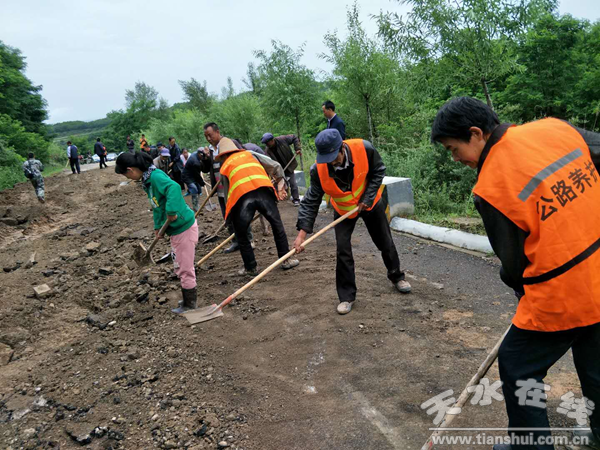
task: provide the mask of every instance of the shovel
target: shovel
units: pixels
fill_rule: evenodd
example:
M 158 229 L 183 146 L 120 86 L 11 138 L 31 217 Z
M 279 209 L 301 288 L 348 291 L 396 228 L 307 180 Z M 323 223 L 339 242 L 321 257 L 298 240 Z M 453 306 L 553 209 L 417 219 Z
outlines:
M 498 355 L 499 349 L 505 337 L 509 331 L 512 325 L 511 324 L 496 344 L 479 368 L 476 374 L 472 378 L 462 392 L 457 401 L 453 406 L 453 408 L 462 408 L 474 391 L 469 392 L 470 388 L 477 385 L 485 375 L 496 359 Z M 421 450 L 429 450 L 433 449 L 433 439 L 442 435 L 446 427 L 447 429 L 457 415 L 455 414 L 446 414 L 443 421 L 434 432 L 422 447 Z
M 171 221 L 167 219 L 167 220 L 164 224 L 160 229 L 157 235 L 147 250 L 143 244 L 144 243 L 139 243 L 135 249 L 132 257 L 139 267 L 145 266 L 155 262 L 152 258 L 151 253 L 158 241 L 165 233 Z
M 290 166 L 293 161 L 295 161 L 298 154 L 296 152 L 291 160 L 290 158 L 290 160 L 283 169 L 284 173 L 289 166 Z
M 196 218 L 206 205 L 209 201 L 210 199 L 215 193 L 216 192 L 221 180 L 219 180 L 212 189 L 207 195 L 207 197 L 203 202 L 199 209 L 197 210 L 195 214 L 195 218 Z
M 211 320 L 223 316 L 223 307 L 230 303 L 234 299 L 251 287 L 263 278 L 270 272 L 296 253 L 296 249 L 293 249 L 276 261 L 245 285 L 239 289 L 218 305 L 214 304 L 210 306 L 195 310 L 184 314 L 190 324 L 195 324 Z M 303 242 L 302 247 L 304 247 L 327 231 L 353 214 L 358 211 L 358 207 L 356 207 L 328 225 L 308 239 Z M 206 257 L 197 264 L 199 264 L 208 257 Z
M 217 206 L 213 204 L 211 200 L 209 200 L 209 203 L 207 207 L 206 205 L 206 210 L 210 212 L 216 209 L 217 207 Z M 208 196 L 209 194 L 208 190 L 206 186 L 206 180 L 205 180 L 203 175 L 201 173 L 201 176 L 205 184 L 204 185 L 205 194 Z
M 223 229 L 226 224 L 225 220 L 214 233 L 206 238 L 202 241 L 202 244 L 205 244 L 213 241 L 217 239 L 218 235 L 219 232 Z
M 235 237 L 235 234 L 232 234 L 224 241 L 216 247 L 210 252 L 201 259 L 196 265 L 199 267 L 213 255 L 216 253 L 227 244 Z M 258 215 L 254 217 L 250 223 L 254 222 L 261 215 Z M 221 228 L 225 225 L 225 221 L 222 226 L 219 228 Z
M 214 204 L 213 204 L 209 196 L 209 201 L 207 207 L 206 205 L 206 209 L 209 213 L 210 212 L 216 209 L 218 207 Z M 206 186 L 204 186 L 205 193 L 208 197 L 209 194 L 208 190 Z

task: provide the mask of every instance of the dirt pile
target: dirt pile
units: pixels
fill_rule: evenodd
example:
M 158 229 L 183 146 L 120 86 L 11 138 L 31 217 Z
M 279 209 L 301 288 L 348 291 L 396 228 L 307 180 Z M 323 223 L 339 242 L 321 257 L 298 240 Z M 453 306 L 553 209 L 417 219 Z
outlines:
M 0 224 L 0 372 L 0 448 L 116 448 L 137 449 L 160 448 L 272 450 L 365 449 L 418 449 L 427 437 L 433 421 L 418 405 L 449 388 L 460 391 L 507 325 L 516 300 L 497 280 L 497 267 L 492 262 L 396 235 L 398 249 L 413 286 L 413 294 L 401 297 L 387 280 L 383 264 L 362 223 L 353 237 L 359 295 L 356 306 L 348 317 L 335 314 L 335 240 L 331 231 L 300 256 L 300 266 L 288 272 L 276 270 L 225 309 L 223 318 L 190 327 L 183 318 L 171 313 L 181 295 L 170 263 L 139 269 L 129 257 L 138 242 L 150 245 L 153 225 L 145 194 L 133 183 L 122 187 L 123 178 L 108 170 L 93 170 L 77 176 L 63 175 L 46 179 L 48 203 L 39 206 L 30 185 L 22 184 L 0 196 L 0 215 L 23 222 L 12 225 Z M 248 281 L 235 275 L 242 263 L 239 254 L 218 254 L 198 271 L 199 307 L 219 302 Z M 498 403 L 484 409 L 470 406 L 456 422 L 458 426 L 505 426 L 504 404 Z M 266 267 L 277 258 L 273 239 L 254 230 L 259 269 Z M 289 237 L 293 241 L 297 210 L 288 202 L 279 206 Z M 210 235 L 222 222 L 218 211 L 202 215 L 200 230 Z M 560 368 L 560 386 L 575 390 L 578 385 L 572 366 Z M 219 243 L 198 245 L 197 260 Z M 154 251 L 158 258 L 168 252 L 168 242 L 161 242 Z M 329 212 L 318 218 L 317 229 L 332 220 Z M 497 380 L 495 369 L 488 377 Z

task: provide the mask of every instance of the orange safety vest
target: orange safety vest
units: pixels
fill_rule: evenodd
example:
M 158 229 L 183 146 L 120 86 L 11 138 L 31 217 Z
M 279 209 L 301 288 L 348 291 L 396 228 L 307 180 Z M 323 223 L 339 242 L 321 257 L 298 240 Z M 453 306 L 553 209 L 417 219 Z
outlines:
M 482 168 L 473 192 L 488 202 L 528 234 L 523 248 L 530 263 L 526 268 L 523 275 L 525 294 L 519 302 L 513 324 L 522 329 L 551 332 L 592 325 L 600 322 L 600 215 L 600 177 L 592 161 L 589 148 L 579 133 L 570 125 L 557 119 L 545 119 L 509 128 L 503 137 L 492 148 Z
M 227 196 L 227 200 L 225 218 L 227 218 L 231 210 L 238 200 L 244 195 L 254 190 L 264 187 L 269 187 L 273 189 L 271 181 L 264 168 L 252 154 L 248 151 L 240 151 L 230 155 L 220 168 L 220 173 L 229 179 L 229 188 Z
M 317 168 L 322 188 L 324 192 L 330 196 L 331 203 L 335 210 L 341 215 L 345 214 L 356 207 L 360 201 L 364 193 L 367 183 L 367 176 L 369 169 L 369 165 L 366 150 L 362 139 L 351 139 L 343 141 L 349 148 L 351 153 L 354 166 L 354 176 L 352 184 L 352 191 L 343 191 L 339 188 L 334 179 L 330 177 L 329 172 L 328 164 L 317 164 Z M 372 210 L 377 204 L 381 197 L 385 186 L 381 185 L 371 207 L 367 210 Z M 357 217 L 358 213 L 355 213 L 348 218 L 353 218 Z

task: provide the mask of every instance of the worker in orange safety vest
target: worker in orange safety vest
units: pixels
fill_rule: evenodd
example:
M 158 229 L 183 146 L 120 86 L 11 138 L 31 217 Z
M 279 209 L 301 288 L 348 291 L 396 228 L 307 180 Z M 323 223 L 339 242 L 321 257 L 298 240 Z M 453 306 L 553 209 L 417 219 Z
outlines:
M 215 161 L 221 164 L 220 170 L 225 196 L 225 218 L 228 223 L 232 223 L 245 267 L 238 271 L 240 275 L 257 275 L 257 265 L 252 245 L 248 236 L 248 230 L 256 212 L 262 214 L 271 225 L 279 258 L 289 252 L 289 245 L 285 231 L 277 206 L 277 200 L 284 200 L 287 195 L 283 169 L 280 164 L 266 156 L 238 148 L 230 138 L 222 138 L 219 143 L 219 153 L 215 157 Z M 289 258 L 281 266 L 285 271 L 299 265 L 298 259 Z M 275 182 L 277 188 L 273 187 L 271 180 Z
M 476 206 L 482 218 L 491 244 L 502 265 L 500 276 L 505 283 L 514 289 L 519 301 L 512 325 L 499 350 L 499 367 L 513 444 L 496 444 L 494 450 L 523 449 L 554 449 L 553 445 L 543 443 L 551 434 L 544 401 L 540 404 L 531 401 L 527 390 L 550 390 L 542 383 L 548 371 L 568 350 L 572 350 L 584 397 L 578 401 L 591 414 L 591 430 L 578 430 L 578 434 L 587 436 L 592 448 L 600 448 L 600 302 L 600 177 L 597 172 L 600 159 L 600 135 L 579 129 L 559 119 L 548 118 L 522 125 L 501 124 L 495 112 L 479 100 L 461 96 L 451 100 L 439 110 L 432 127 L 432 141 L 442 143 L 456 161 L 478 170 L 478 180 L 473 190 Z M 522 445 L 516 441 L 531 434 L 537 443 Z
M 335 220 L 358 206 L 359 211 L 336 225 L 335 230 L 337 250 L 336 273 L 336 287 L 340 303 L 336 306 L 338 314 L 346 314 L 350 312 L 356 299 L 357 292 L 351 238 L 359 217 L 362 218 L 373 241 L 381 253 L 383 260 L 388 272 L 388 278 L 400 293 L 410 293 L 411 287 L 400 268 L 400 260 L 392 237 L 386 212 L 387 201 L 382 196 L 383 184 L 386 168 L 379 154 L 370 142 L 360 139 L 343 140 L 338 130 L 331 127 L 319 133 L 315 139 L 317 159 L 310 171 L 311 184 L 299 207 L 297 227 L 299 232 L 294 244 L 298 253 L 304 250 L 302 245 L 307 235 L 312 232 L 322 199 L 325 194 L 329 194 Z

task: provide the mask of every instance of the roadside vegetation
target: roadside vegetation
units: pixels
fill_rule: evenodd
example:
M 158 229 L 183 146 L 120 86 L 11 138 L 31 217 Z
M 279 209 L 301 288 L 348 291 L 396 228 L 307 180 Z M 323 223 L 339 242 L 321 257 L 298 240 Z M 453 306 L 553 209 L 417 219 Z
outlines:
M 391 13 L 363 19 L 356 3 L 348 8 L 346 31 L 326 33 L 323 38 L 327 50 L 320 57 L 332 65 L 331 73 L 318 73 L 302 64 L 304 48 L 294 49 L 277 40 L 268 48 L 255 51 L 246 73 L 243 91 L 236 91 L 230 78 L 219 94 L 214 94 L 203 80 L 179 80 L 185 102 L 169 106 L 156 89 L 142 81 L 126 91 L 124 107 L 95 122 L 66 122 L 45 127 L 46 105 L 37 87 L 23 75 L 24 59 L 18 50 L 0 43 L 0 189 L 23 180 L 19 165 L 29 149 L 52 166 L 61 164 L 65 141 L 71 139 L 84 154 L 90 152 L 98 134 L 109 151 L 124 151 L 127 134 L 137 142 L 143 132 L 152 144 L 176 135 L 179 145 L 193 149 L 206 144 L 201 126 L 208 121 L 217 122 L 227 136 L 258 144 L 263 133 L 298 134 L 305 148 L 303 163 L 306 170 L 314 160 L 313 137 L 327 125 L 320 108 L 325 99 L 334 101 L 337 113 L 344 119 L 348 136 L 371 140 L 382 153 L 390 176 L 411 177 L 415 196 L 415 215 L 418 220 L 464 229 L 463 225 L 455 224 L 451 218 L 476 216 L 470 196 L 476 173 L 451 161 L 449 153 L 429 142 L 430 125 L 438 108 L 451 97 L 462 95 L 477 96 L 495 109 L 502 121 L 520 123 L 549 116 L 561 118 L 588 130 L 600 131 L 600 24 L 558 14 L 555 0 L 490 2 L 486 0 L 404 0 L 413 10 L 403 18 Z M 377 20 L 380 33 L 369 37 L 361 20 Z M 12 89 L 13 83 L 21 83 L 22 89 Z M 482 232 L 481 226 L 473 225 L 475 232 Z

